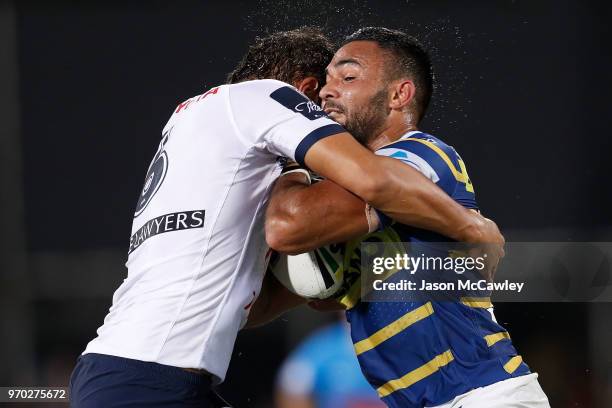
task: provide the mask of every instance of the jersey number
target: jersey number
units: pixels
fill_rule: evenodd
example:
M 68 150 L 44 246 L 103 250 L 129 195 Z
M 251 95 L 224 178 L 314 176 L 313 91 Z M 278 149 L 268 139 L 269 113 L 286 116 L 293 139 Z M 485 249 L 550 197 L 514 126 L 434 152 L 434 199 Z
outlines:
M 167 142 L 171 131 L 167 131 L 163 136 L 157 151 L 150 165 L 146 175 L 144 185 L 138 200 L 137 206 L 135 212 L 135 217 L 139 216 L 145 209 L 153 197 L 159 189 L 165 178 L 168 167 L 168 157 L 165 151 L 165 145 Z

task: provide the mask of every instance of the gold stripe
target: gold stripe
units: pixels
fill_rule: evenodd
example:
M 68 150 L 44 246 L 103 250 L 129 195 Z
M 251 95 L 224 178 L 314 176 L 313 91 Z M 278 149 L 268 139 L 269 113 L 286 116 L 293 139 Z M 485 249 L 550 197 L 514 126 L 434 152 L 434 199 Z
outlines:
M 460 167 L 461 172 L 465 179 L 466 179 L 465 183 L 466 191 L 474 193 L 474 188 L 469 177 L 465 164 L 459 157 L 457 157 L 457 161 Z
M 345 306 L 347 310 L 349 310 L 356 306 L 360 299 L 361 291 L 361 277 L 359 277 L 354 283 L 343 297 L 338 301 Z
M 493 306 L 491 302 L 489 297 L 462 297 L 460 300 L 462 304 L 463 304 L 470 307 L 479 308 L 492 308 Z
M 463 173 L 456 169 L 454 165 L 446 153 L 434 144 L 426 140 L 415 138 L 408 138 L 403 140 L 409 140 L 418 142 L 423 144 L 427 146 L 436 152 L 448 166 L 453 174 L 457 181 L 467 184 L 469 180 Z
M 492 346 L 501 340 L 506 339 L 510 339 L 509 333 L 507 332 L 498 332 L 500 333 L 489 334 L 491 335 L 484 336 L 485 342 L 486 341 L 488 346 L 490 347 Z
M 407 313 L 398 319 L 388 325 L 377 331 L 369 337 L 354 344 L 354 346 L 357 356 L 376 347 L 383 342 L 394 336 L 415 323 L 429 316 L 434 312 L 431 302 L 428 302 L 422 306 Z
M 519 355 L 514 357 L 513 357 L 502 367 L 510 374 L 512 374 L 519 367 L 522 362 L 523 361 L 521 356 Z
M 425 364 L 419 367 L 398 379 L 392 380 L 379 387 L 377 390 L 379 396 L 383 398 L 396 391 L 402 389 L 409 387 L 415 383 L 438 371 L 442 367 L 454 360 L 451 350 L 448 350 L 443 353 L 435 357 Z

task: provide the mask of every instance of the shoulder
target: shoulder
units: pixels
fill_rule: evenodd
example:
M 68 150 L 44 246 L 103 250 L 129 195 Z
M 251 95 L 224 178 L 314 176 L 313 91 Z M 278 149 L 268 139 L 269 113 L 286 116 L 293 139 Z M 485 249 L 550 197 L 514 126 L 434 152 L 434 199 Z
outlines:
M 266 92 L 270 93 L 278 89 L 284 88 L 288 88 L 296 92 L 298 91 L 291 85 L 281 81 L 273 79 L 262 79 L 260 80 L 253 80 L 241 82 L 233 84 L 226 85 L 232 93 L 235 92 L 243 93 L 252 92 Z
M 403 152 L 411 152 L 423 155 L 423 158 L 434 157 L 438 157 L 447 158 L 455 162 L 458 156 L 454 148 L 435 136 L 421 132 L 413 132 L 408 135 L 394 142 L 379 149 L 376 153 L 389 156 L 401 156 Z
M 315 119 L 324 115 L 321 108 L 294 87 L 284 82 L 272 79 L 259 80 L 247 81 L 240 83 L 228 85 L 229 89 L 230 98 L 232 105 L 248 105 L 251 110 L 257 110 L 273 108 L 288 109 L 306 116 L 310 119 Z
M 454 148 L 438 138 L 429 134 L 421 132 L 413 132 L 395 142 L 379 149 L 375 154 L 383 155 L 403 160 L 418 161 L 425 163 L 434 168 L 438 172 L 452 172 L 453 174 L 462 172 L 462 159 Z
M 399 159 L 412 166 L 441 187 L 451 196 L 456 190 L 457 183 L 462 183 L 466 185 L 466 190 L 473 193 L 473 187 L 467 173 L 465 164 L 454 148 L 435 136 L 421 132 L 411 132 L 400 139 L 379 149 L 376 154 Z

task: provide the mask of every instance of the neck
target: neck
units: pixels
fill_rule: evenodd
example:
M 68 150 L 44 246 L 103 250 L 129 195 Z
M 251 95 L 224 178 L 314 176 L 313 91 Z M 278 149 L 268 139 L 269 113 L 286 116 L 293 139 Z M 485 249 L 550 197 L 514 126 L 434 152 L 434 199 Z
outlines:
M 396 141 L 408 132 L 418 130 L 417 126 L 411 123 L 404 122 L 397 124 L 391 124 L 385 128 L 375 137 L 368 142 L 366 146 L 369 150 L 374 151 L 385 145 L 392 143 Z

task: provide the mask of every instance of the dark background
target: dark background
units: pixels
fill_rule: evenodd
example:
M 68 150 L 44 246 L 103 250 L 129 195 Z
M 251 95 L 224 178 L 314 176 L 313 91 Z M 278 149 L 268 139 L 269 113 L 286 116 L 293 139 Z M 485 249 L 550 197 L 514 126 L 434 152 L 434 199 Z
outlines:
M 308 24 L 322 26 L 336 38 L 369 24 L 402 29 L 420 38 L 431 51 L 438 82 L 433 104 L 422 128 L 452 144 L 466 161 L 482 210 L 499 223 L 509 240 L 538 241 L 612 241 L 609 91 L 611 87 L 610 21 L 612 8 L 608 3 L 591 1 L 334 1 L 227 1 L 37 2 L 0 2 L 0 78 L 1 162 L 0 237 L 2 245 L 0 283 L 2 331 L 0 385 L 65 385 L 75 359 L 94 335 L 110 304 L 112 293 L 124 277 L 133 208 L 149 162 L 157 146 L 163 126 L 178 103 L 223 82 L 255 36 Z M 539 377 L 554 407 L 612 407 L 612 305 L 605 303 L 497 304 L 497 319 L 508 328 L 521 354 Z M 271 326 L 240 334 L 223 394 L 240 407 L 270 407 L 275 370 L 288 351 L 312 329 L 331 317 L 299 309 Z

